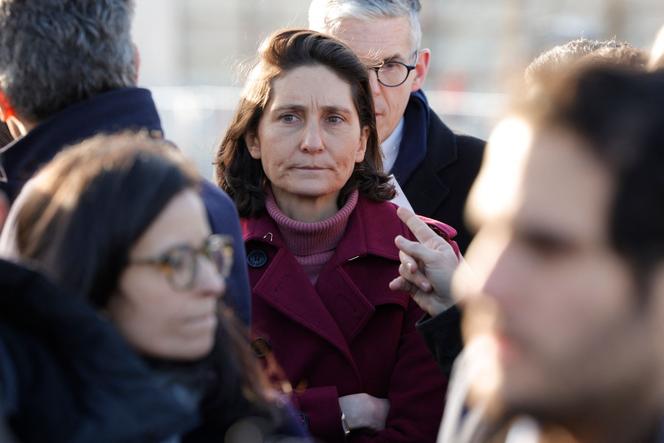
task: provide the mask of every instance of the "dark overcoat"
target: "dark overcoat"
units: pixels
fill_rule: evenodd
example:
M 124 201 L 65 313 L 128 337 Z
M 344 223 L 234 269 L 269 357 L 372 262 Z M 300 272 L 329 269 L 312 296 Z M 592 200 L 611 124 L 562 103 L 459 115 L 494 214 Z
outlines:
M 454 227 L 457 232 L 456 240 L 463 253 L 473 237 L 464 224 L 464 210 L 469 191 L 479 171 L 483 157 L 485 142 L 477 138 L 465 135 L 457 134 L 447 127 L 430 107 L 423 91 L 412 93 L 404 115 L 404 128 L 398 156 L 391 172 L 397 180 L 409 202 L 416 213 L 445 223 Z

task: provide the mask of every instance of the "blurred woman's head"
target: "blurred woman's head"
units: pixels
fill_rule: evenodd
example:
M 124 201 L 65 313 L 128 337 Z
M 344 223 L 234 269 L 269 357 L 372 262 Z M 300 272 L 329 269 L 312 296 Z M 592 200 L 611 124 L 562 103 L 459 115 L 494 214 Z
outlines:
M 14 229 L 16 254 L 23 260 L 31 262 L 61 285 L 88 298 L 89 302 L 107 315 L 132 346 L 144 355 L 168 359 L 196 359 L 204 356 L 212 349 L 217 321 L 217 300 L 226 288 L 220 271 L 228 265 L 225 240 L 211 235 L 204 206 L 197 192 L 200 177 L 179 152 L 166 142 L 138 134 L 117 136 L 98 136 L 61 153 L 37 175 L 18 200 L 15 217 L 10 223 Z
M 331 37 L 311 31 L 299 30 L 280 31 L 266 40 L 260 48 L 258 62 L 251 71 L 236 113 L 217 154 L 217 181 L 234 199 L 242 216 L 256 215 L 264 210 L 266 185 L 270 183 L 277 199 L 280 193 L 307 198 L 328 198 L 342 203 L 351 191 L 358 189 L 363 195 L 376 200 L 387 200 L 395 194 L 383 173 L 370 84 L 366 68 L 347 46 Z
M 173 375 L 175 383 L 189 387 L 194 395 L 198 396 L 203 428 L 220 436 L 237 420 L 254 416 L 266 418 L 270 424 L 280 424 L 268 383 L 250 352 L 244 332 L 228 309 L 222 309 L 218 299 L 226 290 L 225 279 L 232 265 L 232 246 L 226 237 L 211 233 L 206 210 L 199 194 L 200 176 L 178 150 L 168 142 L 141 133 L 94 137 L 60 153 L 26 185 L 12 208 L 0 245 L 2 252 L 41 270 L 62 286 L 82 296 L 117 327 L 118 331 L 155 371 L 168 386 Z

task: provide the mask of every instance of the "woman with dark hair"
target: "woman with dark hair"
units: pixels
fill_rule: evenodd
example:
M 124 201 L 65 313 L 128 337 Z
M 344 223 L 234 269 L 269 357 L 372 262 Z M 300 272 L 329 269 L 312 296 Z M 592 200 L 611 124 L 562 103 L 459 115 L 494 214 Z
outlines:
M 272 395 L 231 314 L 220 307 L 219 299 L 225 291 L 225 278 L 232 264 L 232 246 L 226 237 L 211 234 L 204 206 L 197 191 L 201 178 L 179 152 L 166 142 L 152 139 L 143 134 L 127 134 L 119 136 L 98 136 L 61 153 L 26 186 L 13 207 L 3 234 L 2 247 L 6 254 L 43 272 L 65 290 L 82 295 L 88 303 L 113 324 L 121 336 L 145 361 L 160 385 L 196 416 L 193 428 L 182 437 L 182 441 L 229 441 L 245 441 L 243 437 L 234 437 L 234 430 L 253 427 L 270 435 L 280 433 L 279 426 L 289 423 L 283 405 Z M 283 432 L 298 435 L 299 429 L 284 426 Z
M 313 435 L 325 441 L 434 441 L 443 406 L 445 382 L 414 325 L 422 313 L 406 292 L 391 292 L 387 284 L 398 275 L 399 254 L 394 242 L 395 235 L 412 236 L 396 215 L 396 207 L 388 201 L 395 193 L 382 169 L 371 90 L 367 69 L 346 46 L 329 36 L 310 31 L 288 30 L 273 34 L 261 47 L 258 62 L 251 72 L 235 116 L 218 150 L 216 171 L 219 184 L 235 201 L 241 215 L 253 295 L 253 318 L 254 348 L 261 354 L 275 356 L 294 390 L 293 395 Z M 432 221 L 442 235 L 452 243 L 453 229 Z

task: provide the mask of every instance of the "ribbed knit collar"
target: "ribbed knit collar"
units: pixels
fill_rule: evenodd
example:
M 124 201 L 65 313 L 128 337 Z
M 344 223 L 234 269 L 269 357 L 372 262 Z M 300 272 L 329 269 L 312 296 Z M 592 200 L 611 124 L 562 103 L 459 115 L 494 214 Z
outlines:
M 350 216 L 357 204 L 359 192 L 355 190 L 349 196 L 343 207 L 331 217 L 317 222 L 305 222 L 294 220 L 283 213 L 277 205 L 272 192 L 268 191 L 266 201 L 266 209 L 269 215 L 276 223 L 290 252 L 297 256 L 306 256 L 334 250 L 344 234 Z

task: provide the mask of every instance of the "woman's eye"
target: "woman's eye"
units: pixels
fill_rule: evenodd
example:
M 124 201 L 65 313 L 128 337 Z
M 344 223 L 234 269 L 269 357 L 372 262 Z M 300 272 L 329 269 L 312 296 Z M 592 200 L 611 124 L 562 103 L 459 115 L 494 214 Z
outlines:
M 282 121 L 287 123 L 291 123 L 296 121 L 297 120 L 297 116 L 293 114 L 283 114 L 278 118 Z
M 189 257 L 191 254 L 184 251 L 173 251 L 166 257 L 166 261 L 169 267 L 170 267 L 175 271 L 180 271 L 187 267 L 191 261 Z
M 344 121 L 342 117 L 338 115 L 330 115 L 332 116 L 328 116 L 327 120 L 331 123 L 340 123 Z

